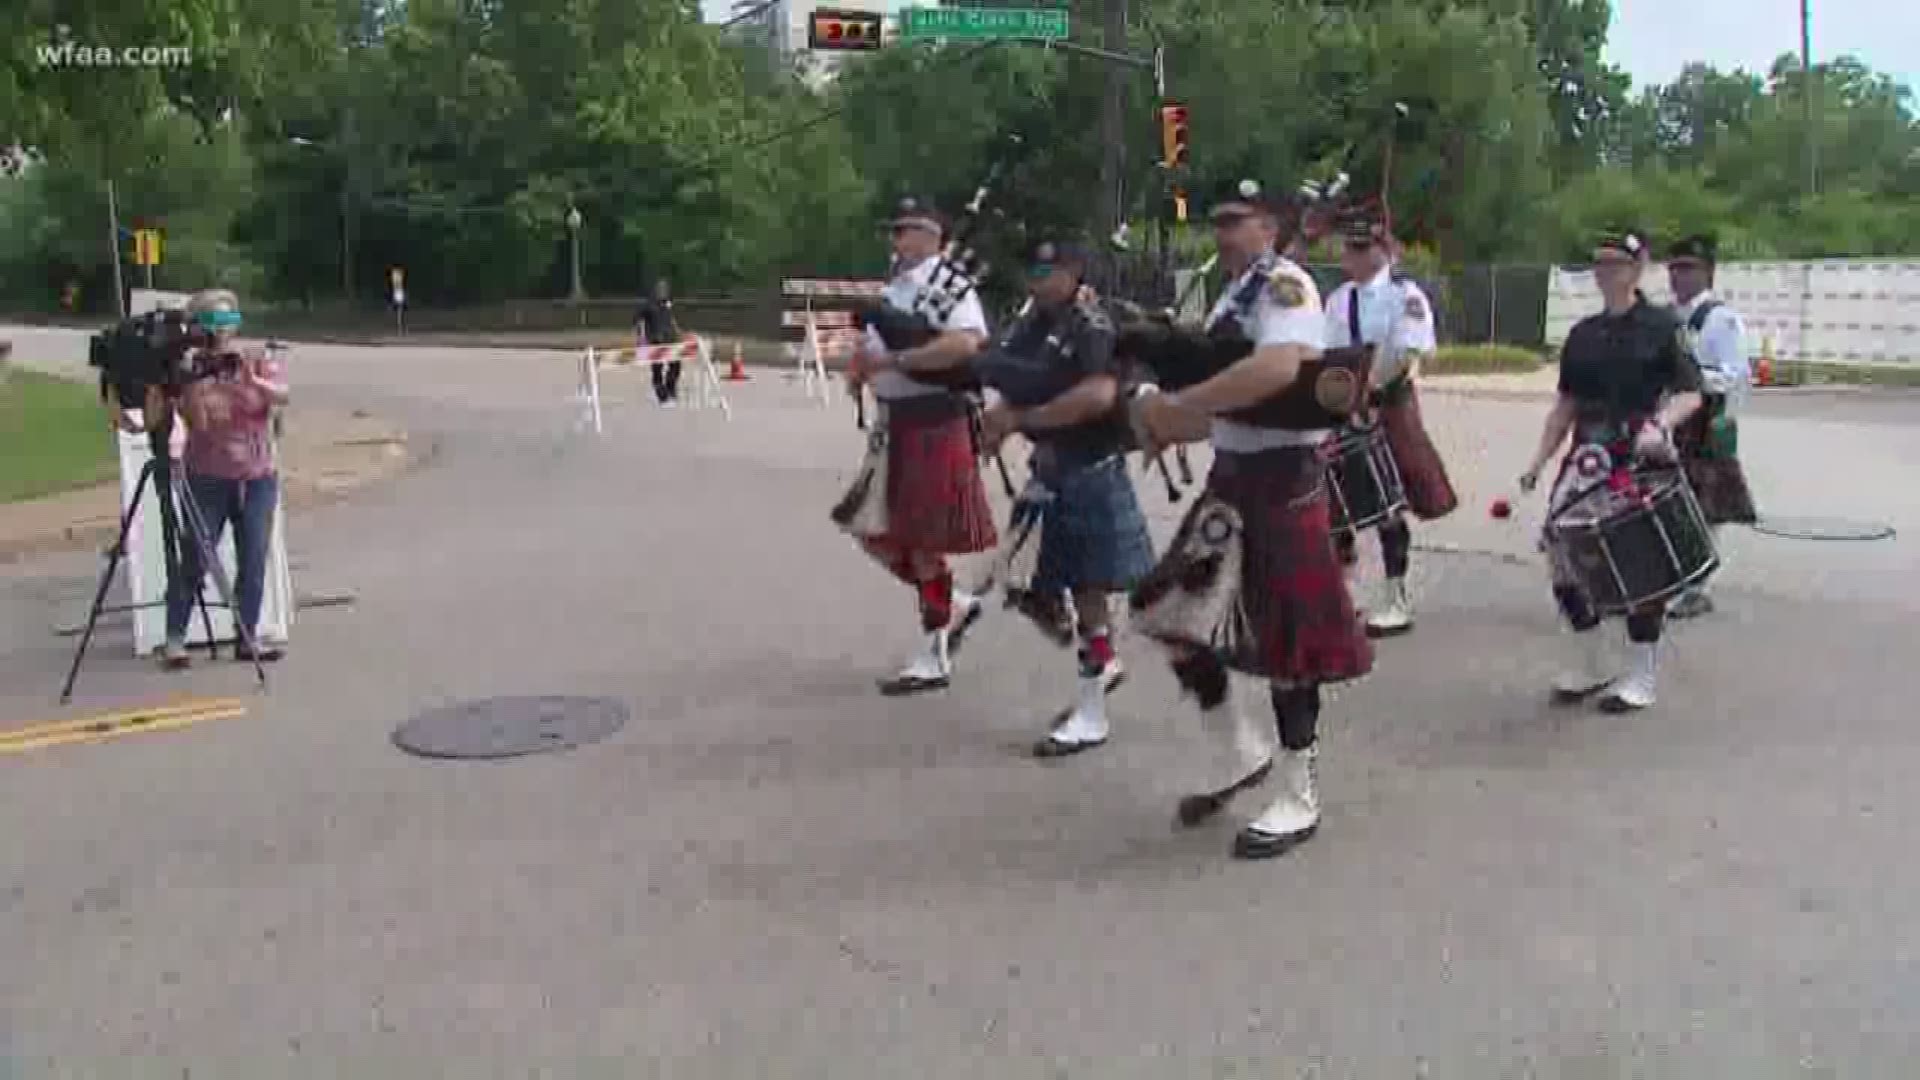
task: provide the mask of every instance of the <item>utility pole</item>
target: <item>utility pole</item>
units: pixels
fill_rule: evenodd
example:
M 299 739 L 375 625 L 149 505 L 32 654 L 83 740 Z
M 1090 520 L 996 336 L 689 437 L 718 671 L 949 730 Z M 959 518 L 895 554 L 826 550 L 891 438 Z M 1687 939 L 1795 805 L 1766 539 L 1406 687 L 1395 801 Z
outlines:
M 1099 226 L 1097 235 L 1111 235 L 1121 225 L 1126 204 L 1124 197 L 1125 151 L 1125 104 L 1127 73 L 1119 64 L 1109 64 L 1100 127 L 1103 150 L 1100 177 Z M 1124 55 L 1126 48 L 1127 0 L 1106 0 L 1104 12 L 1103 45 L 1111 53 Z
M 118 223 L 116 198 L 114 181 L 110 176 L 106 182 L 110 230 L 110 249 L 112 256 L 116 304 L 116 309 L 120 318 L 124 319 L 127 315 L 126 294 L 123 277 L 120 249 L 120 228 Z
M 1816 125 L 1816 106 L 1815 102 L 1817 79 L 1811 56 L 1810 33 L 1810 0 L 1801 0 L 1800 6 L 1801 26 L 1801 40 L 1804 84 L 1803 89 L 1804 119 L 1807 143 L 1808 193 L 1810 197 L 1818 194 L 1818 168 L 1819 140 Z
M 356 150 L 353 112 L 350 106 L 344 113 L 340 150 L 343 156 L 343 179 L 341 189 L 341 246 L 343 299 L 350 308 L 354 299 L 353 254 L 353 197 L 356 174 L 354 168 Z

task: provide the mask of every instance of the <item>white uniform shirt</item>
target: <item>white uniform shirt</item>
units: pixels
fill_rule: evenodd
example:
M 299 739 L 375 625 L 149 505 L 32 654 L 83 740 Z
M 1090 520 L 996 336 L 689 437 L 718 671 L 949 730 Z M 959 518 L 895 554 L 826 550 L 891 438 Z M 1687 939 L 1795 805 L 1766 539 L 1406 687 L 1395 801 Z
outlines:
M 882 303 L 902 311 L 912 311 L 923 292 L 928 289 L 930 279 L 939 259 L 934 255 L 896 274 L 887 284 L 882 294 Z M 939 319 L 930 305 L 925 310 L 932 325 L 939 331 L 976 331 L 984 337 L 989 332 L 977 288 L 955 305 L 946 320 Z M 945 392 L 942 387 L 918 381 L 899 371 L 890 370 L 881 373 L 872 380 L 871 387 L 876 397 L 885 400 L 895 400 Z M 877 330 L 870 328 L 866 332 L 870 348 L 883 352 L 888 351 Z
M 1743 320 L 1728 304 L 1722 302 L 1707 315 L 1699 334 L 1693 336 L 1695 355 L 1701 372 L 1704 391 L 1711 394 L 1721 394 L 1727 397 L 1729 410 L 1745 402 L 1751 382 L 1751 368 L 1745 345 Z M 1676 313 L 1690 331 L 1692 317 L 1699 306 L 1714 298 L 1710 289 L 1695 296 L 1690 302 L 1677 306 Z
M 1225 318 L 1236 319 L 1255 346 L 1300 345 L 1317 355 L 1325 346 L 1325 324 L 1318 288 L 1311 276 L 1291 260 L 1277 256 L 1271 261 L 1262 260 L 1237 277 L 1224 291 L 1207 318 L 1209 328 Z M 1279 447 L 1317 444 L 1329 434 L 1326 430 L 1304 431 L 1263 428 L 1217 417 L 1212 424 L 1212 441 L 1217 450 L 1246 453 Z M 1291 296 L 1281 296 L 1282 286 L 1263 284 L 1257 299 L 1244 311 L 1237 308 L 1234 300 L 1252 278 L 1276 275 L 1291 283 Z
M 1432 354 L 1438 345 L 1430 302 L 1416 283 L 1404 280 L 1395 281 L 1389 266 L 1364 283 L 1345 282 L 1326 300 L 1326 348 L 1341 348 L 1369 342 L 1376 346 L 1370 383 L 1375 389 L 1385 387 L 1408 372 L 1416 356 Z M 1361 343 L 1351 340 L 1351 307 L 1357 294 Z

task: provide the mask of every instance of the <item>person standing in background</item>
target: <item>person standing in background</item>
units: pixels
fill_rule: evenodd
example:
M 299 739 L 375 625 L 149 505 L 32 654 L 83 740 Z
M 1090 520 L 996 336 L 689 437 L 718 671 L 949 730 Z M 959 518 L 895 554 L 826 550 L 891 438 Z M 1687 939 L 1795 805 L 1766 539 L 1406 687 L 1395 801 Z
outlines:
M 634 328 L 641 345 L 665 345 L 677 343 L 682 338 L 673 315 L 669 284 L 665 278 L 656 280 L 651 297 L 642 301 L 636 313 Z M 651 364 L 652 383 L 658 401 L 664 407 L 675 407 L 682 362 L 676 358 Z

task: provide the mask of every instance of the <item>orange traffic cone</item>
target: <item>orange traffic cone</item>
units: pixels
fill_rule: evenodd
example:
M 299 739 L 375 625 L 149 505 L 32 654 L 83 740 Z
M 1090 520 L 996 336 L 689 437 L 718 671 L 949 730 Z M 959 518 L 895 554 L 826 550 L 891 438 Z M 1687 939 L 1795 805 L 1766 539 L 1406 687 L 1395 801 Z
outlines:
M 740 342 L 736 339 L 733 355 L 729 372 L 726 377 L 727 381 L 738 382 L 748 381 L 749 377 L 744 369 L 742 347 Z
M 1755 384 L 1760 387 L 1768 387 L 1774 385 L 1774 346 L 1771 334 L 1763 338 L 1762 349 L 1755 366 Z

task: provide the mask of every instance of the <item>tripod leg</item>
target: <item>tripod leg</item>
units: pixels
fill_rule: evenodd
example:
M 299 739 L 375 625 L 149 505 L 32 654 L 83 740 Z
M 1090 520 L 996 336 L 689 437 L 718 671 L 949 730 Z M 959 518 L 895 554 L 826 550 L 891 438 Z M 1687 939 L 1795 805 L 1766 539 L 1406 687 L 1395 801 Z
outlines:
M 191 580 L 192 594 L 188 601 L 199 612 L 207 641 L 209 659 L 217 659 L 218 647 L 202 583 L 208 567 L 204 556 L 197 561 L 189 559 L 189 550 L 181 534 L 178 514 L 197 513 L 198 507 L 190 485 L 180 473 L 169 470 L 167 476 L 168 497 L 162 500 L 162 517 L 166 556 L 171 568 L 169 580 L 177 573 L 182 581 Z M 199 568 L 199 573 L 188 573 L 196 564 Z
M 236 633 L 236 650 L 243 646 L 254 667 L 259 686 L 264 690 L 268 681 L 252 631 L 239 607 L 232 584 L 218 555 L 218 550 L 211 542 L 198 506 L 182 479 L 179 486 L 184 496 L 181 505 L 186 517 L 186 522 L 207 573 L 212 576 L 222 601 L 231 613 Z M 202 595 L 202 611 L 205 618 L 205 601 Z M 210 617 L 208 617 L 209 635 L 211 640 Z
M 116 541 L 110 550 L 108 562 L 101 575 L 81 639 L 76 650 L 60 696 L 60 703 L 64 705 L 70 702 L 77 675 L 92 636 L 108 590 L 120 563 L 125 556 L 126 541 L 131 524 L 138 509 L 142 495 L 155 470 L 155 462 L 149 461 L 144 465 L 135 485 L 132 497 L 123 513 Z

